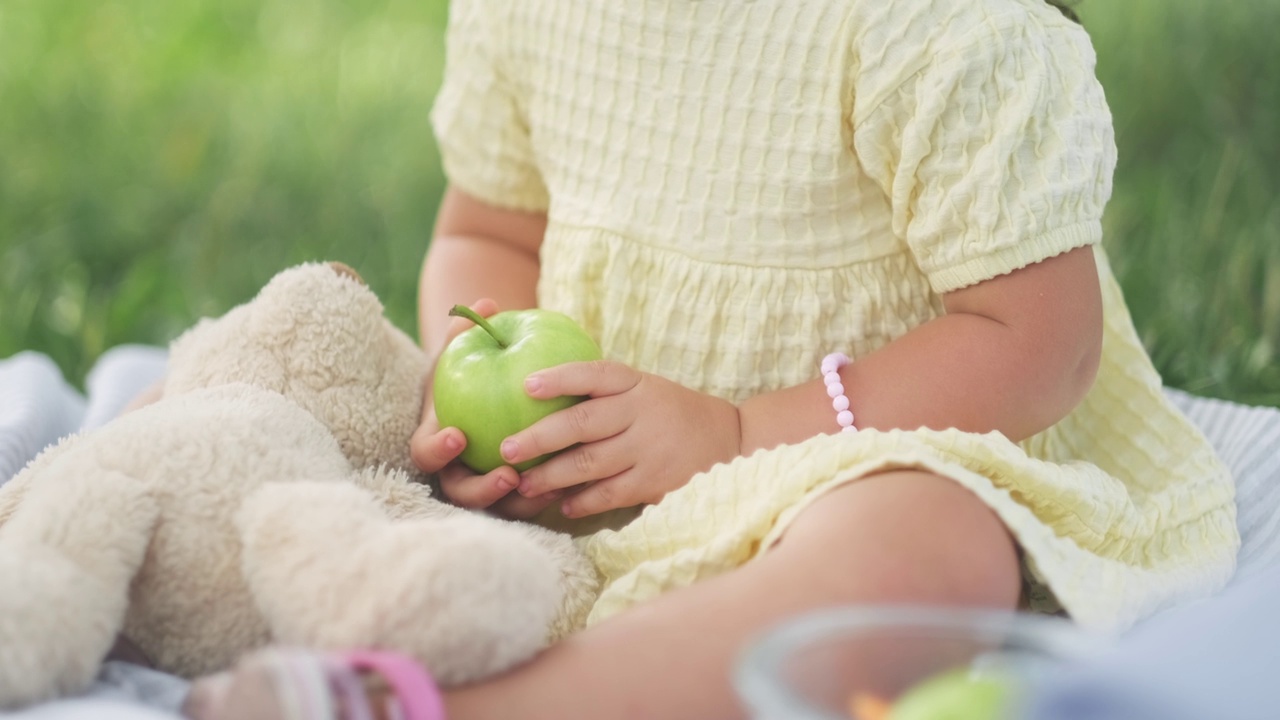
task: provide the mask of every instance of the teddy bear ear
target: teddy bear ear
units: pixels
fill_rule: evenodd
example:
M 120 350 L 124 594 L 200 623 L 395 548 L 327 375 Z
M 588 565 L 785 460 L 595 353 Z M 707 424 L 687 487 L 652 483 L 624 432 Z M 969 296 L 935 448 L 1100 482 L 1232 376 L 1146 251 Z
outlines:
M 331 261 L 327 264 L 340 276 L 351 278 L 362 285 L 368 285 L 357 271 L 344 263 L 337 261 Z

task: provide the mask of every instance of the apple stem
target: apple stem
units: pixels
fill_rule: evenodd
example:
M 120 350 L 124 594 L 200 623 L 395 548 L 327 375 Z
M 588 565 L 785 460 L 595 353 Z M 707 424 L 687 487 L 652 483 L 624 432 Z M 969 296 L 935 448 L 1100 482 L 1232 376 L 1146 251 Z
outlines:
M 454 305 L 451 309 L 448 314 L 455 317 L 463 317 L 471 321 L 486 331 L 497 343 L 499 347 L 504 349 L 508 347 L 508 342 L 502 338 L 492 325 L 483 317 L 470 308 L 463 305 Z

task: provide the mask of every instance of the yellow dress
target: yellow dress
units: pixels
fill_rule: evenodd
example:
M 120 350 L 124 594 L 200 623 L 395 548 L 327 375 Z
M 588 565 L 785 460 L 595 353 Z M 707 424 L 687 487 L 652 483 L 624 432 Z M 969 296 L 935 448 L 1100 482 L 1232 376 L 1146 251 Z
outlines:
M 1038 0 L 453 0 L 445 79 L 432 116 L 450 183 L 497 206 L 547 212 L 549 223 L 541 253 L 540 305 L 569 313 L 600 341 L 606 356 L 732 401 L 813 379 L 822 355 L 839 350 L 857 359 L 943 312 L 940 295 L 1084 245 L 1098 245 L 1115 162 L 1112 126 L 1087 33 Z M 930 431 L 833 434 L 755 454 L 708 470 L 620 529 L 599 531 L 581 539 L 606 580 L 592 623 L 650 597 L 743 564 L 776 539 L 800 509 L 831 488 L 886 467 L 923 467 L 965 485 L 997 512 L 1022 546 L 1033 607 L 1065 610 L 1085 626 L 1115 630 L 1176 602 L 1210 594 L 1230 579 L 1239 543 L 1231 478 L 1203 436 L 1162 397 L 1160 379 L 1143 351 L 1100 246 L 1096 247 L 1106 307 L 1103 359 L 1095 387 L 1069 418 L 1017 445 L 1002 436 Z

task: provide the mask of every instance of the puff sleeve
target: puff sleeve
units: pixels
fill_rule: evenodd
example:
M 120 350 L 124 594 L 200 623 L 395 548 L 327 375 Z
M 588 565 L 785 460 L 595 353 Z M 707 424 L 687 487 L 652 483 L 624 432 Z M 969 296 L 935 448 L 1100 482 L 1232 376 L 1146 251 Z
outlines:
M 432 108 L 431 117 L 446 176 L 452 184 L 482 200 L 499 206 L 528 211 L 546 211 L 548 196 L 531 142 L 529 127 L 523 110 L 518 86 L 502 64 L 503 44 L 500 15 L 478 0 L 454 0 L 450 4 L 443 83 Z
M 1094 70 L 1095 56 L 1087 34 L 1077 26 L 1015 14 L 983 23 L 953 48 L 937 51 L 909 76 L 869 102 L 853 106 L 853 147 L 864 169 L 884 190 L 892 208 L 894 233 L 906 243 L 936 293 L 944 293 L 986 280 L 1069 250 L 1101 241 L 1101 216 L 1110 195 L 1116 155 L 1111 115 Z

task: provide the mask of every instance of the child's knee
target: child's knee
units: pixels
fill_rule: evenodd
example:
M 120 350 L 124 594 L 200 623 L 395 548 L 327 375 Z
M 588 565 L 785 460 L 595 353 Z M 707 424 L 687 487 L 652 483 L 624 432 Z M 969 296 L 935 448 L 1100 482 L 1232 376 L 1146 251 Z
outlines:
M 783 555 L 780 559 L 798 570 L 824 576 L 822 582 L 836 596 L 833 601 L 854 603 L 891 602 L 934 603 L 1015 607 L 1021 588 L 1021 571 L 1015 542 L 998 516 L 973 493 L 951 480 L 921 471 L 892 471 L 872 476 L 831 491 L 799 515 L 788 529 L 776 551 Z

